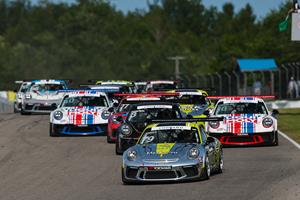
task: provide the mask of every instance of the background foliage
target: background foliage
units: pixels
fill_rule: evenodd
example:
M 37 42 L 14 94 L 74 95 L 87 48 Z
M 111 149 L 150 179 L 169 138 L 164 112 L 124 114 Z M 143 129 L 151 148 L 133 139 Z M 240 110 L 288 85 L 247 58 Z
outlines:
M 173 74 L 173 61 L 167 60 L 168 56 L 181 55 L 187 58 L 182 64 L 182 72 L 189 74 L 201 74 L 216 71 L 232 70 L 236 65 L 236 58 L 275 58 L 278 63 L 296 61 L 300 58 L 298 51 L 299 44 L 290 41 L 290 30 L 283 33 L 278 33 L 278 25 L 291 7 L 290 3 L 282 4 L 278 10 L 274 10 L 267 14 L 265 18 L 257 19 L 250 4 L 237 12 L 234 11 L 234 6 L 230 3 L 225 4 L 220 12 L 215 7 L 205 8 L 200 0 L 157 0 L 149 4 L 148 10 L 138 10 L 125 14 L 117 10 L 106 1 L 102 0 L 78 0 L 75 4 L 51 3 L 45 0 L 33 5 L 29 0 L 0 0 L 0 70 L 1 88 L 7 88 L 12 86 L 12 81 L 18 79 L 49 78 L 69 78 L 84 82 L 88 79 L 147 79 L 170 78 Z

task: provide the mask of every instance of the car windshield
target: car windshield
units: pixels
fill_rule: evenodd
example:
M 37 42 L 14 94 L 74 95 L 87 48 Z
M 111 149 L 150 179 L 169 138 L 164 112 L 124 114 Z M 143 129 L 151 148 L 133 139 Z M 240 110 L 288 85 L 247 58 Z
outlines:
M 42 93 L 45 92 L 52 92 L 60 90 L 66 89 L 64 84 L 34 84 L 36 85 L 32 85 L 31 90 L 31 91 L 36 92 Z
M 108 107 L 108 104 L 106 98 L 103 96 L 98 97 L 94 96 L 77 96 L 75 97 L 68 97 L 64 99 L 61 105 L 61 107 L 69 107 L 86 106 L 91 106 L 104 107 Z
M 171 90 L 176 89 L 176 85 L 174 84 L 165 84 L 161 83 L 159 84 L 153 84 L 152 86 L 152 90 L 155 91 L 167 90 Z
M 150 108 L 148 109 L 142 109 L 132 110 L 129 114 L 128 120 L 133 123 L 143 123 L 146 121 L 157 119 L 174 119 L 179 118 L 179 113 L 171 108 L 170 109 L 166 108 Z
M 231 114 L 267 114 L 267 112 L 266 108 L 263 103 L 259 102 L 260 103 L 248 103 L 244 102 L 246 103 L 219 103 L 217 106 L 215 113 L 216 115 Z
M 153 128 L 145 132 L 141 138 L 139 142 L 139 144 L 148 144 L 167 143 L 199 143 L 199 137 L 197 129 L 184 130 L 180 129 L 175 129 L 161 130 L 152 130 Z M 157 127 L 158 129 L 161 127 Z
M 183 104 L 187 104 L 202 105 L 206 105 L 210 104 L 206 100 L 205 96 L 199 95 L 182 95 L 181 97 L 177 98 L 174 99 L 175 104 L 176 103 Z

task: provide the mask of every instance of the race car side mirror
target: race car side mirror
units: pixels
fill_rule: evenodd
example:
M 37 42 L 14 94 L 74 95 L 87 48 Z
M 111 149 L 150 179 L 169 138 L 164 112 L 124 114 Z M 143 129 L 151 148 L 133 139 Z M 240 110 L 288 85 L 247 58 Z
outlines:
M 207 116 L 211 115 L 210 114 L 210 111 L 209 110 L 205 110 L 203 114 Z
M 113 112 L 115 110 L 113 109 L 115 108 L 112 107 L 108 108 L 109 113 L 110 112 Z
M 123 120 L 122 116 L 118 116 L 116 119 L 116 121 L 121 122 L 123 122 Z
M 273 115 L 275 116 L 279 114 L 279 111 L 275 109 L 272 111 L 272 115 Z

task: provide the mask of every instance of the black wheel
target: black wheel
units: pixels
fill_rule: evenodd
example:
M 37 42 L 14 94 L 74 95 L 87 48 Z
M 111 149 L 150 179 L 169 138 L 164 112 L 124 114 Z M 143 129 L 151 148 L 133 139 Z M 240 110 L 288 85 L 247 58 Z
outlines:
M 55 125 L 54 126 L 51 122 L 49 128 L 49 133 L 50 137 L 56 137 L 60 135 L 56 132 L 54 127 Z
M 204 169 L 202 173 L 202 175 L 201 175 L 203 180 L 208 180 L 210 178 L 211 168 L 210 168 L 208 156 L 206 156 L 205 165 Z
M 115 143 L 108 134 L 107 137 L 107 143 Z
M 273 144 L 271 145 L 275 146 L 278 146 L 279 145 L 278 136 L 278 132 L 276 131 L 274 135 L 274 139 L 275 137 Z
M 122 155 L 123 153 L 122 149 L 120 147 L 122 143 L 121 144 L 121 140 L 117 135 L 117 139 L 115 145 L 115 151 L 116 155 Z
M 223 152 L 221 149 L 221 154 L 219 158 L 218 165 L 216 171 L 216 173 L 222 173 L 223 171 L 224 162 L 223 157 Z
M 20 111 L 21 115 L 31 115 L 31 112 L 28 112 L 24 111 L 21 107 L 21 113 Z
M 14 108 L 12 109 L 14 109 L 14 113 L 19 113 L 19 110 L 15 107 L 17 106 L 15 102 L 14 104 Z

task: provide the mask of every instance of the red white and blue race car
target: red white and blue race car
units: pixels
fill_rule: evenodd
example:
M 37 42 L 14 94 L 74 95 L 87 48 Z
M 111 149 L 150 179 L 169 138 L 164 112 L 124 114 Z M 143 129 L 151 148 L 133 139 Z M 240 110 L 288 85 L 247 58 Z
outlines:
M 209 122 L 206 124 L 206 128 L 209 134 L 214 137 L 218 138 L 223 145 L 278 145 L 278 136 L 277 121 L 276 116 L 279 112 L 275 110 L 271 113 L 267 108 L 262 98 L 252 96 L 246 97 L 239 96 L 237 97 L 208 97 L 211 99 L 217 98 L 221 98 L 217 103 L 214 109 L 211 114 L 211 116 L 216 117 L 224 117 L 224 120 L 220 122 Z M 267 98 L 271 96 L 264 96 Z
M 57 109 L 50 113 L 50 136 L 71 135 L 99 135 L 106 134 L 107 130 L 108 117 L 110 116 L 110 110 L 111 112 L 109 101 L 107 96 L 104 92 L 100 92 L 95 90 L 91 90 L 73 91 L 71 90 L 66 92 L 62 101 Z

